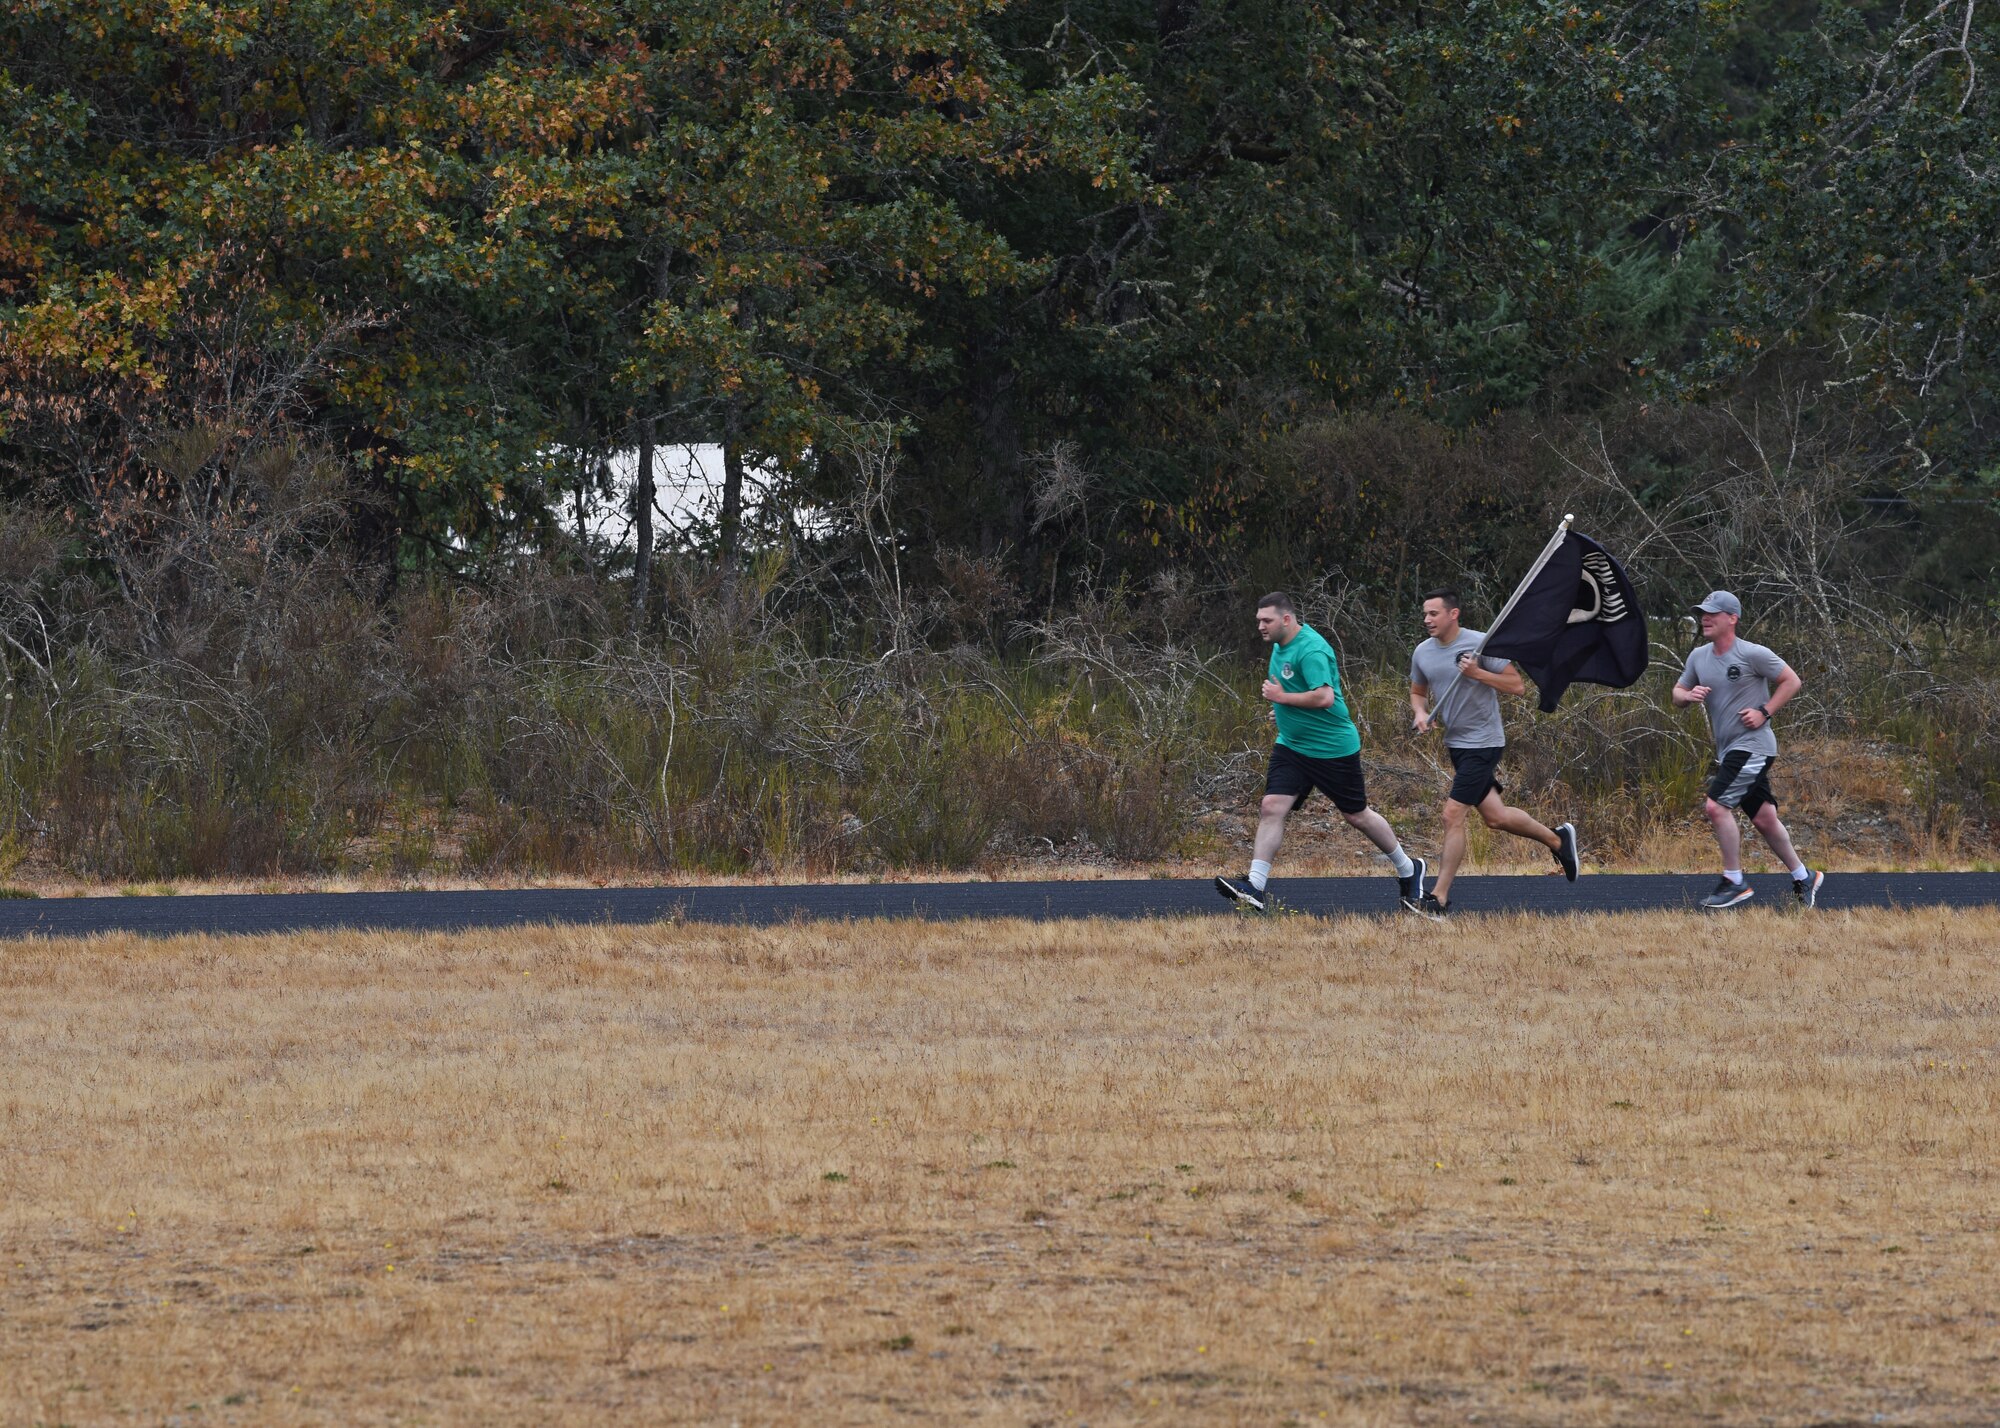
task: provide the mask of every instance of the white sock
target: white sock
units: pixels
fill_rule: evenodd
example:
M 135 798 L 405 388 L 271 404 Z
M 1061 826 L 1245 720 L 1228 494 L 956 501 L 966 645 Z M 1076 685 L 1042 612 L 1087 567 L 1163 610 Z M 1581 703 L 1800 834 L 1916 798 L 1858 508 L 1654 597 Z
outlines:
M 1724 868 L 1723 877 L 1734 884 L 1741 885 L 1743 881 L 1743 872 L 1739 869 L 1730 869 Z
M 1253 860 L 1249 867 L 1248 880 L 1252 888 L 1260 892 L 1266 889 L 1272 864 L 1265 860 Z
M 1796 881 L 1807 881 L 1810 876 L 1810 869 L 1802 862 L 1795 867 L 1791 869 L 1791 876 Z
M 1399 878 L 1408 878 L 1415 873 L 1415 864 L 1399 844 L 1387 855 Z

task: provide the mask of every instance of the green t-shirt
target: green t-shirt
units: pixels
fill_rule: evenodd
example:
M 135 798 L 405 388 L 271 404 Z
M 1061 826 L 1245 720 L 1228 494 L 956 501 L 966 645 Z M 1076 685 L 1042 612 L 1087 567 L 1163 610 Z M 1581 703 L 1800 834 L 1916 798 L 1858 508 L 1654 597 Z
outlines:
M 1277 728 L 1276 742 L 1310 758 L 1338 758 L 1360 752 L 1360 737 L 1342 697 L 1336 657 L 1331 645 L 1311 627 L 1302 625 L 1287 645 L 1272 644 L 1268 677 L 1290 693 L 1303 693 L 1325 686 L 1334 690 L 1334 702 L 1324 709 L 1315 709 L 1273 704 Z

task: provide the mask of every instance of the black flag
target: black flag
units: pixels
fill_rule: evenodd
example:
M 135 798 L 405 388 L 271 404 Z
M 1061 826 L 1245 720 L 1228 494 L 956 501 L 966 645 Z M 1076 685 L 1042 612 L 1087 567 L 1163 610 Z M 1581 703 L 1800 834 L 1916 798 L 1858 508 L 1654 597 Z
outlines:
M 1485 638 L 1482 655 L 1510 659 L 1535 680 L 1542 712 L 1553 712 L 1568 686 L 1578 680 L 1622 689 L 1636 683 L 1648 666 L 1649 631 L 1636 591 L 1621 565 L 1595 541 L 1570 530 Z

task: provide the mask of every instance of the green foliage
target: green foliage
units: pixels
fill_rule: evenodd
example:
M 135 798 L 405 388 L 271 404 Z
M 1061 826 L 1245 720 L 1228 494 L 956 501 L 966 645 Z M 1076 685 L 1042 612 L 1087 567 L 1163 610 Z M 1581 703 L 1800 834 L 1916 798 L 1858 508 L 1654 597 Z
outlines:
M 2000 215 L 2000 178 L 1991 159 L 2000 141 L 2000 104 L 1986 80 L 2000 56 L 2000 22 L 1969 3 L 1898 8 L 1840 3 L 1824 5 L 1813 26 L 1772 44 L 1773 68 L 1751 131 L 1725 147 L 1711 178 L 1692 193 L 1708 219 L 1727 225 L 1735 251 L 1728 318 L 1710 334 L 1708 374 L 1733 376 L 1777 353 L 1811 352 L 1828 361 L 1838 400 L 1869 404 L 1880 414 L 1887 440 L 1908 444 L 1912 478 L 1961 486 L 1991 460 L 1996 332 L 2000 330 L 1993 280 Z
M 470 8 L 309 3 L 213 7 L 165 1 L 11 3 L 0 17 L 6 64 L 0 113 L 18 119 L 0 162 L 0 198 L 25 219 L 0 252 L 0 351 L 25 382 L 117 372 L 148 393 L 183 381 L 149 347 L 247 280 L 258 293 L 233 340 L 265 351 L 291 326 L 340 337 L 285 396 L 392 493 L 406 539 L 486 542 L 514 531 L 533 535 L 551 497 L 571 481 L 554 452 L 623 443 L 635 418 L 679 412 L 688 439 L 720 430 L 723 407 L 736 404 L 753 447 L 797 457 L 833 418 L 825 388 L 865 362 L 909 359 L 918 306 L 943 288 L 978 295 L 1031 280 L 1039 269 L 952 205 L 944 184 L 956 172 L 1074 172 L 1112 194 L 1133 183 L 1118 125 L 1134 96 L 1111 75 L 1026 91 L 972 9 L 941 1 L 884 7 L 509 1 Z M 17 391 L 16 424 L 61 425 L 64 414 Z
M 1905 477 L 1962 482 L 1990 464 L 1994 102 L 1993 17 L 1959 2 L 1905 11 L 1794 0 L 1504 0 L 1456 6 L 1181 0 L 987 5 L 498 0 L 467 7 L 254 3 L 219 9 L 178 0 L 11 0 L 0 12 L 0 210 L 0 456 L 15 485 L 97 516 L 111 488 L 160 478 L 145 456 L 159 435 L 201 420 L 256 431 L 286 420 L 368 472 L 367 545 L 408 565 L 494 567 L 522 548 L 562 544 L 552 513 L 648 424 L 663 441 L 718 441 L 781 470 L 786 505 L 824 511 L 851 492 L 855 428 L 887 421 L 908 454 L 895 518 L 927 582 L 957 553 L 1002 562 L 1027 590 L 1190 559 L 1234 579 L 1288 480 L 1289 441 L 1303 425 L 1405 406 L 1458 429 L 1521 411 L 1559 422 L 1641 399 L 1713 399 L 1796 366 L 1842 383 L 1910 453 Z M 1045 454 L 1062 446 L 1089 498 L 1050 505 Z

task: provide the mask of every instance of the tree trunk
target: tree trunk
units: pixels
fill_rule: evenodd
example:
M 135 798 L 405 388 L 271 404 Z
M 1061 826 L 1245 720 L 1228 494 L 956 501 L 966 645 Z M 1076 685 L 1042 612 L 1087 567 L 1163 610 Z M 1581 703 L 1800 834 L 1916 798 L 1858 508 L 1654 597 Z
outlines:
M 637 633 L 645 627 L 654 543 L 653 512 L 656 491 L 654 470 L 656 437 L 656 420 L 649 418 L 641 422 L 637 463 L 631 497 L 635 537 L 634 576 L 631 617 L 632 630 Z
M 742 440 L 746 414 L 741 396 L 729 399 L 726 411 L 723 443 L 724 481 L 718 536 L 720 563 L 726 577 L 732 577 L 737 568 L 740 548 L 743 488 Z M 747 293 L 739 298 L 736 320 L 739 327 L 753 335 L 756 323 L 754 296 Z
M 1028 552 L 1031 540 L 1030 494 L 1026 486 L 1019 431 L 1011 394 L 1016 377 L 997 348 L 986 350 L 972 396 L 981 442 L 976 462 L 982 489 L 981 555 L 992 557 L 1010 546 L 1018 559 Z
M 733 575 L 738 565 L 742 508 L 743 470 L 738 407 L 732 402 L 723 444 L 724 479 L 719 529 L 719 549 L 721 566 L 725 573 Z

